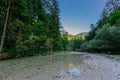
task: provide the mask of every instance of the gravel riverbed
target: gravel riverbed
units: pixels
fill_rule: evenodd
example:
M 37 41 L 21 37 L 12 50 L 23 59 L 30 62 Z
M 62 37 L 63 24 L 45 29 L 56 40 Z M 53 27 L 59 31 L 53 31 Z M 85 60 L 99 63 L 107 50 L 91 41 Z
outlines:
M 120 80 L 120 62 L 113 59 L 111 59 L 100 56 L 94 54 L 90 54 L 79 52 L 68 52 L 68 54 L 60 54 L 44 56 L 37 56 L 26 58 L 14 59 L 10 60 L 0 61 L 0 80 Z

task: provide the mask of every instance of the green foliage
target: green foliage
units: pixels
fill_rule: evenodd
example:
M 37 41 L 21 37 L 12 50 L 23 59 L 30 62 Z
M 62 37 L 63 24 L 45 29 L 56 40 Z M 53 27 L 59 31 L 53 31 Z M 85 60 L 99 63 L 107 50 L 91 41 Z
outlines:
M 7 29 L 6 37 L 4 46 L 3 53 L 9 53 L 7 54 L 13 57 L 29 56 L 43 53 L 49 51 L 50 51 L 48 46 L 52 45 L 52 48 L 54 51 L 63 49 L 62 48 L 62 39 L 60 33 L 60 29 L 59 12 L 59 5 L 57 0 L 19 0 L 12 0 L 11 2 L 9 20 L 7 26 L 8 26 Z M 1 36 L 3 31 L 3 27 L 5 18 L 6 11 L 8 4 L 8 0 L 0 0 L 0 21 L 0 39 L 1 41 Z
M 120 7 L 119 3 L 120 4 L 119 0 L 108 0 L 106 3 L 105 7 L 102 13 L 101 18 L 96 24 L 95 28 L 92 29 L 88 34 L 88 36 L 87 34 L 83 43 L 82 42 L 80 49 L 81 47 L 81 51 L 97 52 L 100 53 L 100 52 L 116 54 L 116 53 L 120 53 L 120 49 L 119 51 L 120 45 L 119 46 L 120 42 Z
M 86 42 L 81 43 L 80 47 L 80 51 L 88 51 L 88 47 L 87 49 L 88 45 L 88 41 L 84 41 Z
M 119 26 L 120 22 L 120 11 L 115 11 L 117 12 L 112 13 L 110 17 L 109 18 L 109 22 L 112 26 L 113 25 Z
M 120 40 L 119 42 L 120 38 L 120 27 L 112 26 L 108 25 L 104 25 L 106 26 L 102 26 L 104 27 L 96 31 L 96 35 L 94 39 L 90 41 L 87 47 L 89 51 L 91 51 L 95 52 L 93 51 L 98 52 L 111 52 L 111 53 L 115 51 L 116 52 L 120 52 L 119 47 L 120 47 L 119 43 L 120 45 Z
M 73 49 L 74 51 L 79 50 L 80 50 L 80 47 L 83 42 L 83 40 L 84 40 L 82 36 L 81 37 L 75 38 L 73 41 Z
M 68 34 L 62 34 L 62 42 L 63 46 L 62 44 L 64 50 L 66 51 L 69 43 L 68 38 Z

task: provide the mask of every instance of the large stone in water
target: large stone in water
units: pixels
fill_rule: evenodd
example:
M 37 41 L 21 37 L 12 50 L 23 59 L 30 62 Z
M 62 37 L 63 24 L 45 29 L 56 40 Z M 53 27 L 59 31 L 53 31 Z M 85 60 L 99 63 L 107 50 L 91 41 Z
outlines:
M 80 76 L 80 70 L 76 68 L 75 69 L 69 70 L 69 73 L 77 77 Z
M 80 76 L 80 70 L 76 68 L 72 69 L 68 71 L 61 71 L 61 72 L 60 76 L 63 77 L 73 76 L 78 77 Z

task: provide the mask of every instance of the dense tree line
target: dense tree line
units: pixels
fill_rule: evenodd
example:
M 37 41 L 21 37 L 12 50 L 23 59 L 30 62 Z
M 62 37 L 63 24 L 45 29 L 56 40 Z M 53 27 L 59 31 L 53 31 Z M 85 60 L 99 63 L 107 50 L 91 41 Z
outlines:
M 66 32 L 62 31 L 62 40 L 63 50 L 67 51 L 65 50 L 70 51 L 80 51 L 80 45 L 84 42 L 85 38 L 85 36 L 89 33 L 85 32 L 75 35 L 68 34 L 68 32 L 64 31 Z
M 120 42 L 120 0 L 107 0 L 105 7 L 103 10 L 102 15 L 101 13 L 101 18 L 95 25 L 91 25 L 94 26 L 90 32 L 88 34 L 85 39 L 84 43 L 81 44 L 81 51 L 99 52 L 111 53 L 114 54 L 120 53 L 120 44 L 119 46 Z
M 6 55 L 11 58 L 12 57 L 28 56 L 32 55 L 41 54 L 45 52 L 50 51 L 61 50 L 62 48 L 62 40 L 60 32 L 60 27 L 59 14 L 60 10 L 59 9 L 59 5 L 57 0 L 0 0 L 0 39 L 3 47 L 4 48 L 0 47 L 2 55 Z M 5 21 L 7 16 L 6 14 L 8 13 L 7 23 L 5 23 Z M 6 30 L 4 30 L 5 26 L 6 24 Z M 8 6 L 9 8 L 9 14 L 8 11 Z M 2 38 L 3 40 L 5 42 L 2 42 Z M 4 32 L 4 35 L 3 34 Z M 3 38 L 4 37 L 4 40 Z

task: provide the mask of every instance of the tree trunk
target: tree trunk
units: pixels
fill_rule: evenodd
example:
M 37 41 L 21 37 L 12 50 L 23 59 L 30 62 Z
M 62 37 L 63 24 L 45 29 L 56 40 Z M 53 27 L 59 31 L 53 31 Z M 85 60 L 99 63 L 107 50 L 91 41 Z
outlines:
M 6 31 L 8 20 L 9 14 L 10 4 L 10 0 L 9 2 L 7 12 L 5 21 L 4 26 L 3 32 L 1 40 L 0 49 L 0 55 L 1 57 L 3 46 L 4 46 L 4 42 L 6 35 Z
M 51 52 L 53 52 L 53 47 L 51 43 Z

